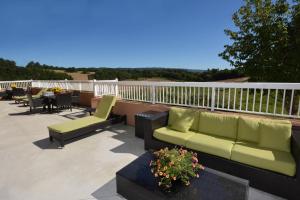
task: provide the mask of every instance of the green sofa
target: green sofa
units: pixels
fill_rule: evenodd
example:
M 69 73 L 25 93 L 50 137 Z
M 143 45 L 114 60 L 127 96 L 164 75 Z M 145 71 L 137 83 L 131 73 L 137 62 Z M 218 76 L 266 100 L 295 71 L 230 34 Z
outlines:
M 299 166 L 296 164 L 299 159 L 298 149 L 293 151 L 291 147 L 292 131 L 292 125 L 290 121 L 286 120 L 277 120 L 247 117 L 230 114 L 221 114 L 196 110 L 173 107 L 168 113 L 167 117 L 154 120 L 145 126 L 146 131 L 145 135 L 145 149 L 157 149 L 165 146 L 176 145 L 182 146 L 200 153 L 199 159 L 208 157 L 208 163 L 213 163 L 218 169 L 231 172 L 230 163 L 245 167 L 249 171 L 249 169 L 269 174 L 275 174 L 279 176 L 284 180 L 288 180 L 292 182 L 296 181 L 296 185 L 300 187 L 299 180 L 296 176 L 296 170 Z M 245 175 L 241 174 L 242 177 L 251 179 L 251 174 Z M 278 191 L 280 196 L 286 196 L 283 192 Z M 260 190 L 265 187 L 258 183 Z M 222 162 L 215 164 L 217 160 L 222 160 Z M 223 167 L 219 165 L 224 161 Z M 237 172 L 238 176 L 241 173 Z M 271 189 L 266 189 L 270 192 Z

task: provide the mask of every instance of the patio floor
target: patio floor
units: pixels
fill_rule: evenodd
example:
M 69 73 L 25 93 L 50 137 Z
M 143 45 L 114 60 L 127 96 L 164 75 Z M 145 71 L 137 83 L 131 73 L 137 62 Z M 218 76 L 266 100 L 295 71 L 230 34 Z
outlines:
M 47 126 L 74 118 L 81 117 L 85 115 L 84 109 L 73 109 L 73 111 L 66 111 L 59 113 L 42 113 L 29 114 L 28 108 L 21 105 L 15 104 L 11 101 L 0 101 L 0 183 L 0 199 L 11 200 L 16 200 L 20 199 L 25 200 L 45 200 L 68 199 L 89 200 L 94 199 L 113 200 L 124 199 L 116 193 L 115 173 L 124 166 L 136 158 L 144 152 L 143 145 L 143 140 L 139 139 L 134 136 L 134 128 L 129 126 L 121 125 L 116 125 L 100 133 L 69 143 L 63 149 L 59 149 L 57 143 L 49 143 L 48 136 Z M 258 191 L 254 189 L 250 189 L 250 200 L 265 200 L 280 199 L 271 195 Z

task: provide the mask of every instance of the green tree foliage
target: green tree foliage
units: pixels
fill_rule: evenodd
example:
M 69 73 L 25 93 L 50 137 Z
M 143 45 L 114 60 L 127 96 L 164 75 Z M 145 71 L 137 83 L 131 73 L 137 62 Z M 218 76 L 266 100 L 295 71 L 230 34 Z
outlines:
M 30 62 L 25 66 L 27 67 L 18 67 L 14 61 L 8 60 L 7 60 L 0 58 L 0 80 L 4 81 L 7 80 L 27 80 L 31 79 L 38 80 L 57 80 L 68 79 L 72 79 L 72 77 L 65 73 L 57 72 L 54 71 L 49 69 L 47 65 L 42 65 L 37 62 Z
M 299 82 L 299 54 L 299 0 L 298 0 L 292 9 L 286 0 L 278 0 L 274 1 L 270 0 L 245 0 L 245 5 L 241 7 L 238 11 L 234 13 L 232 18 L 237 30 L 225 30 L 225 34 L 228 35 L 233 42 L 231 45 L 225 45 L 225 50 L 219 55 L 224 59 L 228 61 L 240 71 L 251 77 L 255 81 L 267 81 L 290 82 Z
M 293 82 L 300 82 L 300 0 L 295 1 L 296 4 L 292 7 L 292 19 L 289 25 L 289 38 L 288 55 L 286 64 L 289 68 L 289 75 L 292 79 L 293 77 Z

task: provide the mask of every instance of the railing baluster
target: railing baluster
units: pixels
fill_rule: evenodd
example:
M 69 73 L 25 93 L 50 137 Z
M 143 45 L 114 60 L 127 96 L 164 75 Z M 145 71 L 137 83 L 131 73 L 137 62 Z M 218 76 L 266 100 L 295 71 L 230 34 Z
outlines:
M 235 110 L 236 100 L 236 88 L 234 88 L 234 97 L 233 110 Z
M 252 111 L 255 111 L 255 106 L 256 92 L 256 88 L 254 88 L 254 93 L 253 100 Z
M 291 95 L 290 107 L 289 112 L 290 117 L 292 113 L 293 102 L 294 94 L 294 90 L 293 88 Z
M 228 96 L 228 109 L 230 109 L 230 98 L 231 94 L 229 93 L 231 93 L 231 89 L 229 87 Z
M 243 88 L 241 88 L 240 91 L 240 101 L 239 110 L 241 111 L 242 110 L 242 106 L 243 92 Z
M 205 103 L 205 87 L 202 87 L 203 93 L 202 103 L 202 107 L 204 107 Z
M 282 107 L 281 114 L 283 115 L 284 114 L 285 100 L 286 90 L 285 88 L 283 94 Z
M 223 88 L 223 92 L 222 103 L 222 107 L 224 110 L 225 102 L 225 98 L 226 88 Z
M 277 104 L 278 88 L 277 90 L 276 88 L 275 96 L 274 107 L 273 114 L 276 114 Z
M 249 88 L 247 88 L 246 102 L 246 111 L 248 111 L 248 107 L 249 93 Z
M 200 87 L 198 87 L 197 92 L 198 90 L 197 95 L 197 102 L 199 108 L 200 102 Z
M 217 95 L 217 108 L 219 108 L 219 98 L 220 88 L 218 86 Z
M 267 97 L 266 110 L 265 112 L 268 113 L 269 103 L 270 89 L 268 89 Z
M 260 101 L 259 112 L 261 112 L 262 104 L 263 93 L 263 89 L 261 89 L 260 96 Z

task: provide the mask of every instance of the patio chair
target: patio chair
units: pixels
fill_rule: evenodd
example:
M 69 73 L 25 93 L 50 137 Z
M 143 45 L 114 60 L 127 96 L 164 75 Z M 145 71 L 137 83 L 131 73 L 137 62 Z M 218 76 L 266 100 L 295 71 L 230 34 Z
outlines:
M 26 91 L 22 88 L 13 88 L 12 91 L 12 99 L 15 100 L 15 103 L 19 103 L 24 99 L 26 98 Z
M 34 110 L 39 107 L 43 107 L 44 106 L 43 101 L 43 99 L 39 98 L 33 98 L 31 94 L 27 94 L 28 103 L 30 107 L 30 111 L 31 113 L 34 108 Z
M 78 105 L 80 102 L 80 92 L 78 91 L 73 91 L 72 96 L 72 104 Z
M 54 139 L 59 141 L 61 147 L 64 147 L 65 141 L 88 134 L 94 132 L 98 129 L 103 129 L 110 125 L 115 123 L 122 122 L 126 117 L 117 117 L 111 114 L 112 109 L 116 101 L 116 97 L 114 96 L 104 95 L 101 100 L 97 107 L 96 111 L 94 115 L 73 120 L 54 125 L 48 126 L 49 134 L 49 139 L 52 143 Z
M 32 99 L 38 99 L 42 97 L 43 93 L 45 93 L 47 90 L 47 88 L 42 88 L 37 94 L 33 95 L 31 95 Z M 23 96 L 22 96 L 18 98 L 19 103 L 20 102 L 22 102 L 25 104 L 23 105 L 29 104 L 29 101 L 27 95 Z M 31 94 L 31 91 L 26 92 L 30 94 Z
M 60 109 L 69 108 L 72 112 L 72 98 L 71 93 L 63 93 L 61 94 L 57 94 L 54 101 L 52 105 L 56 107 L 57 111 Z

